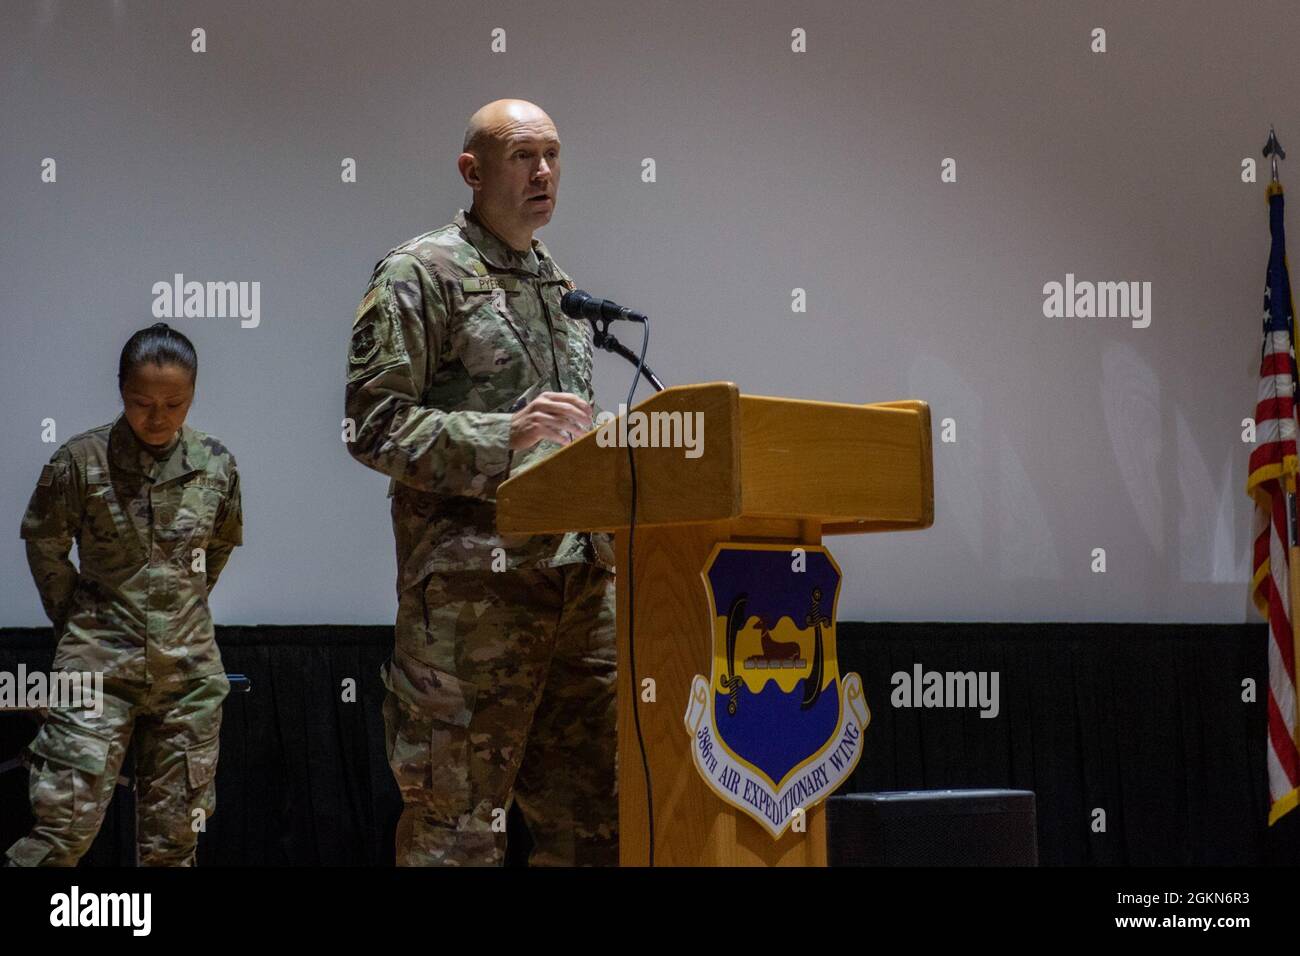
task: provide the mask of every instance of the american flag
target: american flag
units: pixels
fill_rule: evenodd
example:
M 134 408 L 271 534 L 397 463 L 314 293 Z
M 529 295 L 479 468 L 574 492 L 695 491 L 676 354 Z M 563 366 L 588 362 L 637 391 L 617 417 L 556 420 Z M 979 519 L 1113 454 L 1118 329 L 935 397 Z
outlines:
M 1300 799 L 1300 751 L 1297 747 L 1296 645 L 1292 624 L 1289 547 L 1290 496 L 1296 491 L 1297 456 L 1294 390 L 1297 376 L 1293 346 L 1293 311 L 1285 252 L 1284 203 L 1281 186 L 1275 182 L 1268 187 L 1271 241 L 1264 300 L 1262 356 L 1256 413 L 1256 445 L 1250 456 L 1247 490 L 1255 502 L 1255 532 L 1251 596 L 1258 610 L 1267 618 L 1269 638 L 1268 661 L 1269 670 L 1267 764 L 1270 803 L 1269 826 L 1293 808 Z

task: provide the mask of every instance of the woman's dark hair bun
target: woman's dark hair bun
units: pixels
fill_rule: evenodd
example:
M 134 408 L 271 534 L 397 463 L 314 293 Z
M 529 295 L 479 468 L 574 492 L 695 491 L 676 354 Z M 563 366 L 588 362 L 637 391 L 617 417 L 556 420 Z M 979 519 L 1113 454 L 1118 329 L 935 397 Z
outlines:
M 197 356 L 193 345 L 187 337 L 164 322 L 158 322 L 151 326 L 135 332 L 124 346 L 120 356 L 118 379 L 120 392 L 131 371 L 140 365 L 148 363 L 160 366 L 174 364 L 186 369 L 190 374 L 192 383 L 197 378 Z

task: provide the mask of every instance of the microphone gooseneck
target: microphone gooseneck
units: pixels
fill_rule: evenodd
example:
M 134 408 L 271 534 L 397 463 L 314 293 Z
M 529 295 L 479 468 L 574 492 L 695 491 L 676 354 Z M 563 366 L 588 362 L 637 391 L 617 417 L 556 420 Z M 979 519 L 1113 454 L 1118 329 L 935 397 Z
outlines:
M 644 352 L 639 356 L 620 343 L 608 329 L 611 321 L 628 320 L 642 323 L 648 332 L 648 318 L 644 314 L 621 306 L 609 300 L 595 298 L 583 290 L 578 289 L 565 293 L 561 299 L 561 311 L 571 319 L 589 321 L 593 329 L 593 346 L 621 356 L 637 367 L 639 376 L 644 378 L 658 391 L 663 391 L 665 387 L 650 367 L 644 364 Z

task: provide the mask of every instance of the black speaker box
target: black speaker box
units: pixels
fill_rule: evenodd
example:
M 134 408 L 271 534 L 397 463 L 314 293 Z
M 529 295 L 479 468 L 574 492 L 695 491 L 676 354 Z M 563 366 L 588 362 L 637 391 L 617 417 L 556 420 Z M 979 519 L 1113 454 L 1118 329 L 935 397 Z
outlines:
M 832 796 L 827 802 L 828 865 L 832 866 L 1037 866 L 1037 850 L 1035 796 L 1030 790 L 973 790 L 900 791 Z

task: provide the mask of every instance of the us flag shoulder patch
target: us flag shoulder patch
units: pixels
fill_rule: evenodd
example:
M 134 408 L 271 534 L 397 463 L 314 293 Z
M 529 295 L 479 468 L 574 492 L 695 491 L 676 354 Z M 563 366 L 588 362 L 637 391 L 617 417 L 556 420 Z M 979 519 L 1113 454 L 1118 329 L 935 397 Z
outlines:
M 52 486 L 54 474 L 54 466 L 51 464 L 44 465 L 37 486 L 44 487 Z
M 364 297 L 357 310 L 354 319 L 354 323 L 361 318 L 374 302 L 381 290 L 382 286 L 377 286 Z

